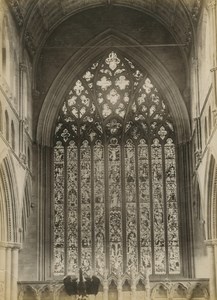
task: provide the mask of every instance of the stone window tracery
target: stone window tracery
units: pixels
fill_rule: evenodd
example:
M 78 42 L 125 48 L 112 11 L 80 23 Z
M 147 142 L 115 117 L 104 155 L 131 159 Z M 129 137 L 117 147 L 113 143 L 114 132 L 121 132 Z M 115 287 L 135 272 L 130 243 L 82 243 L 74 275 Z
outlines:
M 54 275 L 63 275 L 76 272 L 80 266 L 87 275 L 93 270 L 102 275 L 107 268 L 111 274 L 129 271 L 134 268 L 143 273 L 148 267 L 153 275 L 179 274 L 181 270 L 180 261 L 180 250 L 178 220 L 175 131 L 168 105 L 159 92 L 151 77 L 131 60 L 115 50 L 108 52 L 100 59 L 94 63 L 74 81 L 68 92 L 58 116 L 55 130 L 54 163 L 53 173 L 54 181 L 53 204 L 54 215 L 53 226 L 54 230 L 53 239 L 53 269 Z

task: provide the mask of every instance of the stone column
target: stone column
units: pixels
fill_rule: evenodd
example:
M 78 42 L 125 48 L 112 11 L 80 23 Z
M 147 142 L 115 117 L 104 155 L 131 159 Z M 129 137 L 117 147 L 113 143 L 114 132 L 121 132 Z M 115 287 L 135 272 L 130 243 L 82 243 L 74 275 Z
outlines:
M 41 300 L 40 294 L 38 293 L 37 292 L 36 299 L 37 300 Z
M 20 118 L 19 125 L 19 155 L 22 161 L 24 160 L 24 151 L 25 153 L 24 144 L 24 126 L 25 128 L 24 119 L 24 98 L 25 100 L 23 89 L 23 75 L 25 71 L 26 73 L 26 68 L 25 64 L 21 63 L 20 62 L 19 69 L 19 76 L 20 80 L 19 85 L 20 89 L 19 90 L 19 114 Z
M 217 240 L 213 240 L 213 246 L 214 258 L 214 262 L 213 264 L 215 265 L 213 267 L 214 269 L 215 274 L 214 272 L 215 280 L 215 295 L 217 298 Z
M 150 298 L 151 294 L 150 281 L 150 271 L 148 268 L 146 271 L 146 276 L 145 274 L 146 278 L 145 283 L 146 299 L 148 300 L 152 299 Z
M 9 300 L 17 300 L 18 296 L 17 282 L 18 278 L 18 253 L 20 246 L 20 244 L 14 243 L 8 243 L 0 242 L 0 282 L 3 286 L 4 284 L 3 298 L 0 299 Z
M 209 18 L 210 22 L 210 26 L 211 36 L 210 36 L 212 44 L 211 43 L 211 47 L 213 52 L 212 54 L 213 58 L 212 64 L 213 62 L 213 67 L 217 67 L 217 52 L 216 54 L 217 48 L 217 39 L 216 35 L 217 31 L 217 27 L 216 4 L 216 0 L 209 0 L 208 2 Z
M 104 281 L 103 288 L 103 300 L 108 300 L 108 281 Z
M 210 270 L 210 278 L 209 282 L 210 296 L 210 300 L 216 300 L 216 287 L 215 270 L 215 263 L 214 252 L 214 248 L 211 240 L 206 242 L 207 247 L 208 255 Z
M 13 275 L 11 271 L 11 255 L 12 251 L 11 247 L 8 247 L 6 251 L 6 283 L 5 281 L 6 289 L 6 293 L 5 291 L 6 296 L 6 300 L 10 300 L 11 298 L 11 285 L 12 275 Z
M 194 94 L 195 104 L 196 108 L 193 117 L 195 121 L 195 125 L 196 137 L 197 143 L 196 141 L 197 149 L 195 150 L 200 151 L 201 147 L 202 149 L 201 132 L 200 115 L 200 106 L 199 87 L 199 82 L 198 63 L 198 59 L 194 57 L 193 59 L 192 57 L 192 71 L 193 69 L 192 83 Z
M 131 300 L 136 300 L 136 284 L 134 283 L 132 283 L 131 288 Z
M 7 258 L 6 253 L 6 248 L 5 244 L 0 242 L 0 299 L 5 299 L 7 300 L 6 295 L 6 289 L 5 291 L 6 285 L 6 271 L 7 273 L 6 266 L 6 262 Z
M 12 250 L 11 263 L 11 270 L 12 274 L 11 279 L 11 300 L 15 300 L 17 299 L 18 289 L 17 285 L 18 277 L 18 254 L 19 248 L 15 246 Z
M 136 283 L 137 275 L 136 270 L 133 266 L 131 269 L 131 300 L 136 300 Z
M 213 74 L 213 89 L 214 101 L 215 107 L 213 112 L 214 114 L 214 119 L 216 123 L 216 119 L 217 101 L 217 52 L 217 36 L 216 38 L 217 32 L 217 17 L 216 0 L 209 0 L 208 3 L 209 16 L 210 26 L 211 35 L 210 38 L 212 55 L 212 66 L 211 71 Z
M 122 281 L 120 277 L 118 280 L 117 288 L 118 292 L 118 300 L 122 300 L 123 297 L 121 296 L 123 296 L 122 291 Z

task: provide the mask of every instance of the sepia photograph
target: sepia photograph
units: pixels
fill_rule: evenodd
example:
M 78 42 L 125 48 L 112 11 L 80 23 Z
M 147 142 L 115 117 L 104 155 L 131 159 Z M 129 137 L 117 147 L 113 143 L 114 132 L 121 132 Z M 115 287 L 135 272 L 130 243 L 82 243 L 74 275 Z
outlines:
M 0 300 L 217 300 L 217 0 L 0 0 Z

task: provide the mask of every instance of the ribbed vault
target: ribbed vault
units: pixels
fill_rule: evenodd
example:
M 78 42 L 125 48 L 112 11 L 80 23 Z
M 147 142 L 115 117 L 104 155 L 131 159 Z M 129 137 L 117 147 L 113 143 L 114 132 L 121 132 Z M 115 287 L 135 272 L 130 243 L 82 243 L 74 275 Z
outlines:
M 104 6 L 108 7 L 113 6 L 123 6 L 133 8 L 144 12 L 162 23 L 174 37 L 178 43 L 183 43 L 188 45 L 191 41 L 194 29 L 193 28 L 193 24 L 197 19 L 200 9 L 201 1 L 195 0 L 177 0 L 173 1 L 167 0 L 162 1 L 152 0 L 136 0 L 132 1 L 126 0 L 79 0 L 75 1 L 67 0 L 36 0 L 38 1 L 12 0 L 10 4 L 12 11 L 16 18 L 18 25 L 23 28 L 23 37 L 31 53 L 35 54 L 38 48 L 46 39 L 54 28 L 66 19 L 72 15 L 83 10 L 99 6 Z

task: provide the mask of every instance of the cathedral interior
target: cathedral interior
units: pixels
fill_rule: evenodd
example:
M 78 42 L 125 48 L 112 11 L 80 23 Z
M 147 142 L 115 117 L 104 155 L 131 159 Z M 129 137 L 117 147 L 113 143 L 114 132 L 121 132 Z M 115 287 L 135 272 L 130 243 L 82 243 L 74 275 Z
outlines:
M 0 0 L 0 253 L 0 300 L 74 300 L 78 299 L 113 300 L 191 300 L 217 300 L 217 0 Z M 96 277 L 99 282 L 98 293 L 92 294 L 69 293 L 64 283 L 65 278 L 79 283 Z

